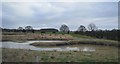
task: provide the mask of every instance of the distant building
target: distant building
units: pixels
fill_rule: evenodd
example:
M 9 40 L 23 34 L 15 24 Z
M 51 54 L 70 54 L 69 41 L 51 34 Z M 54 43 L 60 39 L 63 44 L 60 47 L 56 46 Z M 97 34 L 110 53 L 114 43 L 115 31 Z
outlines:
M 42 33 L 49 32 L 55 33 L 59 31 L 58 30 L 53 28 L 48 28 L 46 29 L 40 29 L 41 34 Z

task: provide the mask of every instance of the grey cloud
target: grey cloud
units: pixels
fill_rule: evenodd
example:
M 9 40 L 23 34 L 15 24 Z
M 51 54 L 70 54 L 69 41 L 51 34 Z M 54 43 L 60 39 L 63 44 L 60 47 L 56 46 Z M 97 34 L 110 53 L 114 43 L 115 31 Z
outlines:
M 97 2 L 91 3 L 93 2 L 89 3 L 35 3 L 19 3 L 19 5 L 14 3 L 3 3 L 3 8 L 2 13 L 5 14 L 1 17 L 3 17 L 2 23 L 3 21 L 3 27 L 10 28 L 16 28 L 20 26 L 24 26 L 29 25 L 33 26 L 34 28 L 51 27 L 59 28 L 61 24 L 62 24 L 66 23 L 70 28 L 72 30 L 76 30 L 81 24 L 86 26 L 90 23 L 93 22 L 98 25 L 98 27 L 102 28 L 103 29 L 109 29 L 116 28 L 117 24 L 117 20 L 116 22 L 118 12 L 117 10 L 117 6 L 118 4 L 114 2 L 103 3 Z M 12 5 L 17 5 L 18 7 L 18 8 L 14 6 Z M 108 23 L 107 25 L 103 25 L 104 23 Z M 111 23 L 114 23 L 112 27 Z M 19 6 L 20 8 L 22 10 L 19 10 Z M 12 6 L 9 6 L 10 5 Z M 29 15 L 26 15 L 27 14 Z M 107 19 L 104 19 L 105 18 Z M 112 19 L 109 19 L 110 18 Z

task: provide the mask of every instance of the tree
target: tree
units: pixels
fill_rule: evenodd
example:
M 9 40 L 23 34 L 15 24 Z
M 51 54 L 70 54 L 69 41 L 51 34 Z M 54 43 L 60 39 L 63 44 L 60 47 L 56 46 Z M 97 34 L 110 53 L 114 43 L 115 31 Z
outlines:
M 97 26 L 93 23 L 91 23 L 88 25 L 88 29 L 91 31 L 93 31 L 97 30 Z
M 69 27 L 67 25 L 63 24 L 62 26 L 61 24 L 60 31 L 63 32 L 69 32 Z
M 18 30 L 23 30 L 23 27 L 19 27 Z
M 26 25 L 25 30 L 33 30 L 32 26 L 27 26 Z
M 80 26 L 77 30 L 77 31 L 81 31 L 84 32 L 88 30 L 84 27 L 86 26 L 81 25 Z

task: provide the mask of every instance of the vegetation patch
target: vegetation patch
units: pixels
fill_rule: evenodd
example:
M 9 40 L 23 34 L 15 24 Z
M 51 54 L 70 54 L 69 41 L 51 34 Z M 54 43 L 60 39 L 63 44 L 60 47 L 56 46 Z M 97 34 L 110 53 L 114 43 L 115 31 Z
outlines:
M 29 45 L 38 46 L 60 46 L 73 45 L 84 44 L 97 45 L 111 46 L 119 47 L 118 43 L 119 42 L 110 40 L 98 39 L 81 39 L 77 40 L 70 40 L 67 42 L 47 42 L 49 43 L 45 42 L 36 42 Z
M 19 35 L 2 35 L 2 41 L 19 41 L 17 42 L 22 41 L 35 40 L 70 40 L 74 38 L 70 35 L 68 34 L 39 34 L 27 33 L 29 34 Z
M 34 51 L 30 50 L 14 49 L 10 49 L 4 48 L 2 51 L 3 56 L 2 57 L 2 61 L 5 62 L 36 62 L 37 59 L 39 62 L 118 62 L 118 54 L 117 50 L 118 52 L 117 48 L 113 47 L 107 47 L 97 46 L 97 50 L 94 52 L 84 52 L 76 51 L 78 52 L 70 51 L 61 51 L 63 52 L 57 51 Z
M 110 46 L 114 46 L 119 47 L 119 43 L 120 42 L 111 40 L 99 39 L 80 39 L 78 40 L 71 40 L 70 39 L 69 44 L 73 45 L 74 44 L 85 44 L 98 45 Z

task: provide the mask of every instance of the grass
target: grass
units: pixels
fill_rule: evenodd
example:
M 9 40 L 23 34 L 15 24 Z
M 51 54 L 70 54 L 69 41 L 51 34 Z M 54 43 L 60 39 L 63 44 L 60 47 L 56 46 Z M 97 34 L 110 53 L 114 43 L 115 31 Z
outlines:
M 43 33 L 34 33 L 36 34 L 31 33 L 21 34 L 23 33 L 19 34 L 15 33 L 15 34 L 13 33 L 9 33 L 11 34 L 6 34 L 2 35 L 2 40 L 5 41 L 15 41 L 19 42 L 31 40 L 39 40 L 43 39 L 48 40 L 46 39 L 51 40 L 66 40 L 69 42 L 51 42 L 47 43 L 43 42 L 37 42 L 30 44 L 32 45 L 41 47 L 44 46 L 42 47 L 47 47 L 52 46 L 50 47 L 57 46 L 77 46 L 81 47 L 80 45 L 84 46 L 85 45 L 87 44 L 91 46 L 95 47 L 96 51 L 94 52 L 88 52 L 72 51 L 64 51 L 60 52 L 56 51 L 34 51 L 30 50 L 14 49 L 10 49 L 4 48 L 2 51 L 3 56 L 2 57 L 3 60 L 1 61 L 8 62 L 36 62 L 36 56 L 40 57 L 39 58 L 39 61 L 42 62 L 118 62 L 118 50 L 117 48 L 119 44 L 118 41 L 108 40 L 102 39 L 98 39 L 88 36 L 81 35 L 70 33 L 71 34 L 57 33 L 53 34 L 49 33 L 45 34 L 47 33 L 41 34 Z M 105 45 L 103 46 L 97 46 L 99 45 Z
M 3 52 L 3 56 L 2 57 L 4 62 L 36 62 L 36 56 L 40 57 L 39 58 L 39 62 L 118 62 L 118 54 L 117 50 L 118 52 L 117 48 L 113 47 L 106 47 L 96 46 L 96 51 L 94 52 L 88 52 L 72 51 L 64 51 L 60 52 L 56 51 L 34 51 L 30 50 L 14 49 L 8 49 L 4 48 L 2 54 Z
M 54 34 L 48 33 L 43 33 L 45 34 L 39 33 L 41 34 L 28 33 L 19 35 L 17 34 L 18 35 L 13 35 L 13 32 L 12 35 L 2 35 L 2 41 L 11 41 L 22 42 L 30 40 L 66 40 L 69 42 L 65 42 L 57 43 L 58 42 L 54 43 L 56 42 L 51 43 L 47 43 L 37 42 L 31 44 L 31 45 L 38 46 L 57 46 L 72 45 L 85 44 L 100 45 L 111 46 L 115 46 L 119 47 L 119 45 L 118 41 L 108 40 L 102 39 L 98 39 L 88 36 L 82 35 L 71 33 L 67 34 L 63 34 L 59 32 Z
M 78 38 L 90 38 L 88 39 L 94 38 L 89 36 L 77 34 L 71 33 L 69 34 L 72 36 Z
M 62 35 L 64 34 L 39 34 L 27 33 L 28 34 L 20 35 L 2 35 L 2 41 L 22 41 L 35 40 L 70 40 L 74 38 L 70 35 L 68 34 Z
M 118 42 L 116 41 L 111 40 L 97 39 L 81 39 L 77 40 L 70 40 L 67 42 L 47 42 L 49 43 L 45 42 L 35 42 L 30 45 L 37 46 L 41 46 L 39 47 L 44 46 L 61 46 L 74 45 L 84 44 L 97 45 L 111 46 L 119 47 Z
M 110 46 L 114 46 L 119 47 L 119 43 L 120 42 L 111 40 L 99 39 L 80 39 L 78 40 L 71 40 L 68 42 L 72 45 L 73 44 L 86 44 L 97 45 L 101 45 Z

